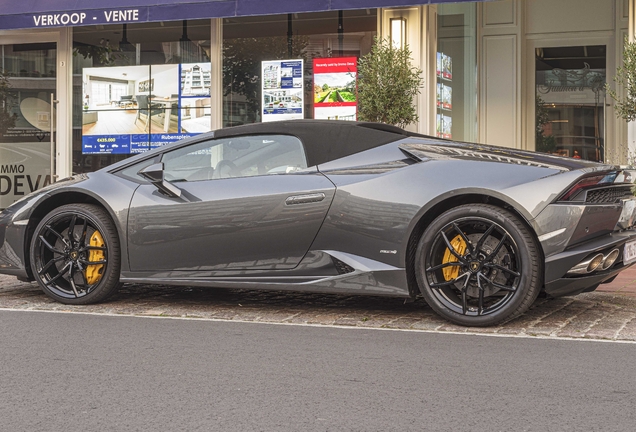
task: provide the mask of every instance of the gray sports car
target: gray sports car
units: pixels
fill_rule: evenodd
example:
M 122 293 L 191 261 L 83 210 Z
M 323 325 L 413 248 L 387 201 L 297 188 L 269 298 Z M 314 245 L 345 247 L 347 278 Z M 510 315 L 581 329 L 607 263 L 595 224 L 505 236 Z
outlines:
M 591 291 L 636 261 L 635 201 L 630 180 L 616 167 L 549 155 L 436 139 L 382 124 L 310 120 L 255 124 L 223 129 L 141 154 L 93 173 L 67 178 L 25 197 L 0 213 L 0 273 L 15 275 L 22 280 L 37 281 L 47 295 L 66 304 L 86 304 L 105 300 L 123 283 L 131 283 L 306 291 L 413 298 L 421 295 L 436 312 L 454 323 L 475 326 L 493 325 L 523 314 L 542 291 L 554 297 Z

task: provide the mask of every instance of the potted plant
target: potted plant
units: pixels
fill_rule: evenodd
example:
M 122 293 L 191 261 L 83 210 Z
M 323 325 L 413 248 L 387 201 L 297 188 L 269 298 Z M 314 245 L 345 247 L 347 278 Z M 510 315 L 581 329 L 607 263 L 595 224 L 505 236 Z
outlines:
M 414 103 L 414 97 L 419 94 L 423 83 L 422 70 L 412 65 L 411 60 L 411 52 L 407 44 L 402 48 L 395 48 L 388 39 L 376 38 L 370 52 L 360 58 L 358 65 L 358 85 L 357 89 L 358 111 L 358 120 L 379 122 L 404 127 L 419 120 Z
M 628 38 L 625 39 L 623 58 L 623 65 L 618 68 L 614 80 L 622 92 L 612 89 L 607 83 L 605 87 L 608 95 L 614 100 L 615 104 L 616 116 L 628 122 L 632 122 L 636 120 L 636 43 L 629 42 Z M 627 158 L 627 164 L 631 167 L 633 167 L 636 156 L 632 150 L 631 152 L 627 144 L 620 152 Z

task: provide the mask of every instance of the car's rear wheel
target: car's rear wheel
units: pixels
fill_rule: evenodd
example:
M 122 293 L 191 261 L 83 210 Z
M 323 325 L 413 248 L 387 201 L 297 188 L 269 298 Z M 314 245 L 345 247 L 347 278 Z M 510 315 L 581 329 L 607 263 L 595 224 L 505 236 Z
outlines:
M 455 323 L 470 326 L 483 326 L 494 325 L 518 316 L 527 310 L 535 300 L 541 288 L 542 265 L 536 241 L 518 217 L 506 210 L 490 205 L 472 204 L 453 208 L 442 214 L 429 225 L 419 241 L 416 253 L 415 269 L 419 287 L 426 301 L 438 314 Z
M 116 228 L 106 211 L 99 206 L 86 204 L 68 204 L 55 209 L 45 216 L 36 228 L 32 238 L 30 256 L 32 272 L 36 280 L 46 294 L 57 301 L 68 304 L 87 304 L 103 301 L 119 289 L 120 257 L 120 247 Z

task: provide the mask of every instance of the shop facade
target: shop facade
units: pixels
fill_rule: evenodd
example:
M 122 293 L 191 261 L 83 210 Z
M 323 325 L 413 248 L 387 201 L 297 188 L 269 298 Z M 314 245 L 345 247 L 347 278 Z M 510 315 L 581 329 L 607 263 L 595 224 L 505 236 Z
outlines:
M 408 128 L 418 132 L 458 140 L 554 153 L 566 156 L 625 164 L 631 157 L 626 148 L 634 135 L 624 122 L 617 119 L 604 89 L 620 66 L 624 37 L 634 37 L 634 0 L 506 0 L 474 2 L 408 1 L 257 2 L 235 0 L 174 3 L 79 11 L 28 11 L 0 16 L 0 103 L 4 108 L 0 113 L 0 208 L 59 178 L 92 171 L 151 148 L 222 127 L 287 118 L 327 118 L 353 121 L 356 117 L 355 87 L 357 59 L 370 51 L 375 37 L 388 38 L 394 45 L 409 44 L 414 64 L 423 70 L 425 84 L 415 102 L 420 120 Z

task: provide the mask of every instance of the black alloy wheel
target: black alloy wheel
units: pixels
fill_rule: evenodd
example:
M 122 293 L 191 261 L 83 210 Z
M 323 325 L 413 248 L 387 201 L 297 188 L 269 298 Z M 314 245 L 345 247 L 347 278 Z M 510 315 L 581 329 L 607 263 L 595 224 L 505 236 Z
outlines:
M 36 228 L 31 241 L 30 261 L 33 275 L 40 286 L 49 297 L 66 304 L 87 304 L 103 301 L 119 289 L 120 257 L 119 241 L 115 227 L 107 212 L 99 206 L 86 204 L 68 204 L 55 209 L 45 216 Z
M 421 292 L 429 305 L 439 314 L 451 321 L 461 325 L 476 326 L 494 325 L 513 318 L 525 312 L 537 297 L 541 287 L 542 264 L 539 259 L 538 247 L 528 228 L 513 214 L 506 210 L 490 205 L 474 204 L 453 208 L 440 216 L 428 226 L 420 240 L 416 254 L 416 275 Z

